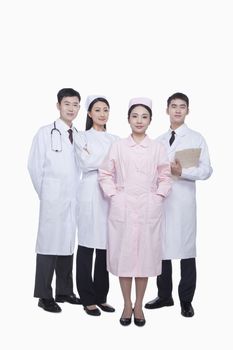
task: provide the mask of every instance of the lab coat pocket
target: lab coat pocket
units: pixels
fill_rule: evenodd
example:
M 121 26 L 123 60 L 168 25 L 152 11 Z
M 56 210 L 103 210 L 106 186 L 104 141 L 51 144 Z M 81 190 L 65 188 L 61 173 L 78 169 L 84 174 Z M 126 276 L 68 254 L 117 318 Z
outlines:
M 161 217 L 162 210 L 162 206 L 163 200 L 162 196 L 158 195 L 154 193 L 152 193 L 150 194 L 149 207 L 148 216 L 149 222 L 153 222 L 159 218 Z
M 125 220 L 126 211 L 125 196 L 124 192 L 118 192 L 113 196 L 112 196 L 110 201 L 109 218 L 114 221 L 124 222 Z
M 52 178 L 44 178 L 42 185 L 41 198 L 43 200 L 53 202 L 58 200 L 60 195 L 60 182 L 58 179 Z

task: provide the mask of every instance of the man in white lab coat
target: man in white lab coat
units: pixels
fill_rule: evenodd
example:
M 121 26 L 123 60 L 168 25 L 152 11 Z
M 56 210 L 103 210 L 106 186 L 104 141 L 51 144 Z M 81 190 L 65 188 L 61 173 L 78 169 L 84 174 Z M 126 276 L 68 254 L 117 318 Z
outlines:
M 75 162 L 73 139 L 73 132 L 76 132 L 72 123 L 79 111 L 81 98 L 79 92 L 69 88 L 64 88 L 57 93 L 57 107 L 61 116 L 54 123 L 40 128 L 35 136 L 32 144 L 28 162 L 28 168 L 32 182 L 40 200 L 40 208 L 39 223 L 36 247 L 37 258 L 34 297 L 39 298 L 38 306 L 47 311 L 54 312 L 61 312 L 60 306 L 55 302 L 51 285 L 54 273 L 56 271 L 56 289 L 55 293 L 57 302 L 68 302 L 72 304 L 80 304 L 80 301 L 73 292 L 73 279 L 72 275 L 73 263 L 73 254 L 75 245 L 76 225 L 76 203 L 77 189 L 79 178 L 79 170 Z
M 158 297 L 146 304 L 144 308 L 151 309 L 160 308 L 166 306 L 172 306 L 174 303 L 172 296 L 172 259 L 180 259 L 181 277 L 178 290 L 181 307 L 181 314 L 185 317 L 191 317 L 195 314 L 191 303 L 194 295 L 196 284 L 196 190 L 196 180 L 204 180 L 210 177 L 212 172 L 207 145 L 203 137 L 199 133 L 188 128 L 185 122 L 186 115 L 189 113 L 189 100 L 187 96 L 182 93 L 175 93 L 167 99 L 167 113 L 170 118 L 170 130 L 158 138 L 166 147 L 171 163 L 171 170 L 174 180 L 171 192 L 164 202 L 164 220 L 162 274 L 157 277 Z M 179 161 L 176 151 L 186 150 L 186 160 Z

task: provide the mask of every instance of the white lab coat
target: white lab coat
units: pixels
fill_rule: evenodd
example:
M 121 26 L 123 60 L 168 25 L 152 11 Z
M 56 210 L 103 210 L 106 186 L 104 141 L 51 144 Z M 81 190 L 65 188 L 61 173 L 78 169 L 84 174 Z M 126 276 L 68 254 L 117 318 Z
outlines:
M 175 130 L 176 134 L 175 140 L 171 147 L 169 144 L 169 140 L 171 136 L 171 129 L 166 133 L 160 136 L 157 140 L 163 143 L 167 150 L 170 161 L 174 160 L 175 151 L 191 148 L 201 148 L 201 153 L 198 167 L 191 167 L 186 169 L 182 168 L 182 175 L 179 177 L 174 177 L 174 180 L 170 194 L 164 201 L 163 243 L 163 259 L 181 259 L 192 258 L 196 256 L 196 187 L 195 180 L 204 180 L 210 177 L 212 172 L 207 145 L 201 134 L 188 128 L 185 124 L 184 124 Z
M 61 131 L 61 138 L 58 132 L 54 131 L 51 142 L 51 131 L 54 125 L 52 124 L 40 128 L 35 136 L 32 144 L 28 162 L 28 169 L 35 189 L 40 199 L 40 211 L 38 232 L 36 246 L 36 252 L 40 254 L 53 255 L 72 255 L 74 251 L 76 231 L 77 199 L 77 190 L 80 173 L 75 162 L 74 151 L 74 147 L 69 140 L 67 131 L 69 128 L 60 118 L 56 122 L 56 127 Z M 54 152 L 50 146 L 53 141 L 54 149 L 62 147 L 62 152 Z M 73 134 L 78 133 L 73 129 Z
M 75 135 L 75 151 L 80 168 L 82 172 L 82 178 L 80 186 L 78 201 L 78 244 L 89 248 L 106 249 L 107 227 L 107 221 L 109 206 L 108 199 L 105 198 L 98 182 L 98 169 L 108 152 L 111 145 L 118 137 L 106 132 L 97 131 L 93 128 L 84 132 L 80 132 Z

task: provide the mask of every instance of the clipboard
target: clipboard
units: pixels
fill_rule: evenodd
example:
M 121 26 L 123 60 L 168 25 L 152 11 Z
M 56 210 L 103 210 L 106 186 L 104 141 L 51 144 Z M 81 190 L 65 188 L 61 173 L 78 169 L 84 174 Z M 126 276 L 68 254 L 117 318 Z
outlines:
M 201 151 L 201 148 L 188 148 L 190 149 L 186 149 L 178 151 L 175 152 L 175 159 L 179 160 L 181 164 L 182 168 L 198 167 Z

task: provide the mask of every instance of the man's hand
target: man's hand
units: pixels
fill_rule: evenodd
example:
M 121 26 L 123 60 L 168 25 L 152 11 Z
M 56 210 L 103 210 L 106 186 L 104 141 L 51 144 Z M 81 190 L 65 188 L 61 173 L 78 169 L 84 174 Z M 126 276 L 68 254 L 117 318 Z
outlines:
M 180 160 L 175 159 L 175 161 L 170 163 L 171 167 L 171 171 L 172 175 L 177 176 L 181 176 L 182 172 L 182 167 L 179 161 Z

